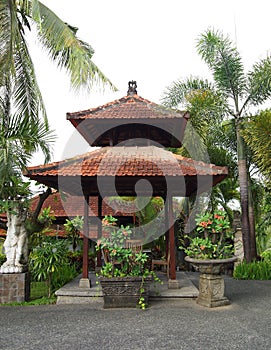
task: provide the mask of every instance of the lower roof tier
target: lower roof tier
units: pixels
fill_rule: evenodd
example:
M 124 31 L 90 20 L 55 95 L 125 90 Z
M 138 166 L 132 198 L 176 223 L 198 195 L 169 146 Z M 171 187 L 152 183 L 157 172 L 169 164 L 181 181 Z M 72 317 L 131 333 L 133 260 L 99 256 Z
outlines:
M 195 161 L 190 158 L 182 157 L 164 149 L 155 146 L 129 147 L 120 147 L 106 147 L 83 154 L 70 159 L 44 165 L 29 167 L 24 175 L 31 179 L 48 186 L 57 189 L 76 195 L 89 195 L 93 196 L 99 194 L 103 196 L 132 196 L 136 195 L 165 196 L 169 193 L 175 196 L 190 196 L 191 194 L 204 192 L 223 180 L 227 176 L 228 172 L 227 167 L 223 167 L 205 163 L 200 161 Z

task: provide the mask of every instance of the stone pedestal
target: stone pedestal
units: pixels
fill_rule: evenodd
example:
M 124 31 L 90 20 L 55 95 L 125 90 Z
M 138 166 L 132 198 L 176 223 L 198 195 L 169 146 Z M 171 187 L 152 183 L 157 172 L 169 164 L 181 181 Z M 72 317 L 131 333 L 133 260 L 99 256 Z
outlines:
M 30 283 L 29 272 L 23 273 L 10 273 L 0 274 L 0 303 L 23 302 L 29 300 L 30 296 Z
M 180 288 L 180 284 L 178 280 L 174 280 L 170 279 L 168 281 L 168 289 L 178 289 Z
M 221 275 L 201 274 L 199 281 L 199 295 L 196 302 L 200 305 L 212 308 L 213 307 L 228 305 L 231 303 L 224 295 L 224 281 Z
M 91 282 L 89 278 L 81 278 L 79 282 L 79 288 L 90 288 L 91 286 Z

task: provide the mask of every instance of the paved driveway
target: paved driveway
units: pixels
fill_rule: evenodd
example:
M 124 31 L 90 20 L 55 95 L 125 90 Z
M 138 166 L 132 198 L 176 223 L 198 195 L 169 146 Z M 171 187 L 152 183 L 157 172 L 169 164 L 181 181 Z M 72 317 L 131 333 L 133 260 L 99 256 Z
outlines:
M 188 299 L 153 301 L 151 307 L 145 310 L 129 309 L 104 310 L 99 302 L 87 305 L 60 305 L 13 307 L 4 306 L 0 308 L 0 349 L 7 350 L 30 350 L 34 349 L 45 350 L 49 349 L 58 350 L 101 349 L 120 350 L 124 349 L 183 350 L 241 349 L 250 350 L 271 349 L 271 281 L 236 281 L 230 278 L 226 278 L 226 294 L 232 302 L 230 306 L 214 309 L 205 308 L 196 304 L 194 300 Z M 197 285 L 197 274 L 190 273 L 191 280 Z

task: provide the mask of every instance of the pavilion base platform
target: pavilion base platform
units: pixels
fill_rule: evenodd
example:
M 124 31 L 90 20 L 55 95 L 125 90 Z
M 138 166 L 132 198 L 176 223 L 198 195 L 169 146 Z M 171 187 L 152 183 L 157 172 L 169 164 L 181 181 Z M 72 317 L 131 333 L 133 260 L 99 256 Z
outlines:
M 99 303 L 103 304 L 103 300 L 102 291 L 100 285 L 96 283 L 96 277 L 94 273 L 90 273 L 91 285 L 93 286 L 90 288 L 85 288 L 79 287 L 79 283 L 81 279 L 81 276 L 79 276 L 58 290 L 56 292 L 57 300 L 57 304 L 82 304 Z M 170 298 L 197 298 L 199 293 L 197 288 L 194 285 L 185 272 L 181 271 L 176 273 L 177 277 L 178 289 L 169 289 L 167 278 L 167 275 L 163 273 L 158 273 L 158 277 L 162 280 L 163 284 L 157 283 L 153 284 L 150 289 L 150 300 L 159 300 Z

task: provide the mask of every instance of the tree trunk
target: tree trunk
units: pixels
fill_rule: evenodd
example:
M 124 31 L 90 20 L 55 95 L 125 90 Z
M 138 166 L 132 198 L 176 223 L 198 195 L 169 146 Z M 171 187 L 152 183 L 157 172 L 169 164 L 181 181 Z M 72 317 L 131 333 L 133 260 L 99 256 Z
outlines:
M 238 121 L 236 121 L 237 150 L 238 158 L 238 164 L 239 182 L 240 190 L 241 212 L 242 235 L 243 241 L 244 251 L 244 255 L 246 262 L 251 262 L 252 258 L 251 253 L 251 244 L 249 216 L 249 193 L 248 178 L 247 165 L 246 161 L 244 140 L 243 139 L 240 132 L 240 125 Z
M 249 216 L 250 232 L 251 258 L 253 260 L 255 260 L 257 257 L 256 236 L 255 231 L 255 217 L 254 213 L 253 200 L 251 186 L 251 181 L 249 177 Z

